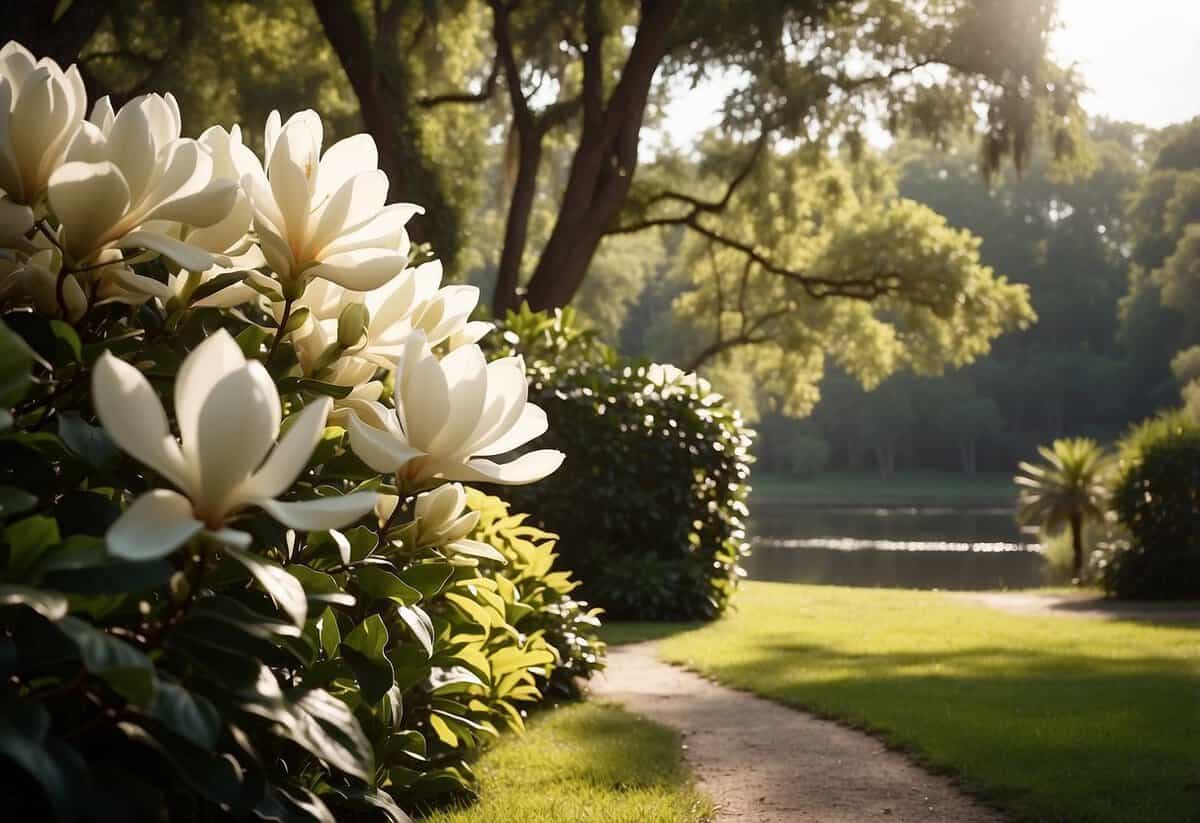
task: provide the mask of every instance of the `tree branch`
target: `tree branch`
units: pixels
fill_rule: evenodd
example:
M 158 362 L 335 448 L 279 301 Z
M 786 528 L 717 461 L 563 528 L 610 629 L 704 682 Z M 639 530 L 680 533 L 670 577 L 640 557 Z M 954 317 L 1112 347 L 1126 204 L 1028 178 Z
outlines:
M 490 71 L 479 92 L 459 92 L 420 97 L 415 100 L 416 105 L 425 108 L 430 108 L 447 104 L 474 104 L 486 102 L 493 96 L 501 67 L 501 59 L 499 49 Z

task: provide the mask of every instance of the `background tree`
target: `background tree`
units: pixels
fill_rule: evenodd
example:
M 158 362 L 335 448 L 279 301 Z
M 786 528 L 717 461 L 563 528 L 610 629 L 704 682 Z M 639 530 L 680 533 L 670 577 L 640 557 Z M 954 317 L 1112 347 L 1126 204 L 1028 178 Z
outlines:
M 1076 580 L 1082 580 L 1084 563 L 1083 530 L 1085 522 L 1102 522 L 1106 508 L 1108 461 L 1098 444 L 1093 440 L 1085 438 L 1055 440 L 1050 447 L 1039 447 L 1044 462 L 1039 465 L 1026 462 L 1019 463 L 1020 473 L 1013 480 L 1020 488 L 1017 518 L 1024 524 L 1036 524 L 1050 531 L 1059 531 L 1065 526 L 1070 529 L 1073 554 L 1073 569 Z

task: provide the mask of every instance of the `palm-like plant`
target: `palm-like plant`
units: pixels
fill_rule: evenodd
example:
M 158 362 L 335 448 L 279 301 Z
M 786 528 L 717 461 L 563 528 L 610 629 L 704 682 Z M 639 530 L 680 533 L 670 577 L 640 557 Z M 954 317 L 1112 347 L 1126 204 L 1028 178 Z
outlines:
M 1049 447 L 1041 446 L 1038 450 L 1044 461 L 1039 464 L 1020 462 L 1020 472 L 1013 480 L 1020 487 L 1017 516 L 1022 524 L 1037 524 L 1049 531 L 1059 531 L 1065 524 L 1071 531 L 1074 577 L 1081 580 L 1083 569 L 1083 528 L 1085 521 L 1103 521 L 1107 494 L 1106 484 L 1110 461 L 1096 441 L 1086 438 L 1057 439 Z

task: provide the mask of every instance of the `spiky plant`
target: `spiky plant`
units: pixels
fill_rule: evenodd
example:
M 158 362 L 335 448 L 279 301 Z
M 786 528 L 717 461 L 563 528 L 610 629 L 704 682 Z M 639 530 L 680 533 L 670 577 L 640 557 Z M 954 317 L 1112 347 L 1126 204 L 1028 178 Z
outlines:
M 1023 462 L 1019 464 L 1020 473 L 1013 480 L 1019 487 L 1017 518 L 1024 524 L 1036 524 L 1051 532 L 1056 532 L 1067 526 L 1071 532 L 1074 578 L 1082 579 L 1084 557 L 1083 546 L 1083 528 L 1086 521 L 1103 521 L 1108 492 L 1106 484 L 1109 472 L 1110 460 L 1096 441 L 1086 438 L 1057 439 L 1049 446 L 1041 446 L 1038 450 L 1044 461 L 1037 464 Z

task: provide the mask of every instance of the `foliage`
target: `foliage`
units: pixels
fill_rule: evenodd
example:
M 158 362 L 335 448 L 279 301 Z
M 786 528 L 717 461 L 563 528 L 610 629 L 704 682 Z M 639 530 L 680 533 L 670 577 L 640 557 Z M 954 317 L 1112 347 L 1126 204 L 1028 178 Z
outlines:
M 1118 596 L 1136 598 L 1193 598 L 1200 595 L 1200 467 L 1200 422 L 1182 412 L 1169 412 L 1135 427 L 1119 444 L 1118 465 L 1113 494 L 1113 508 L 1129 536 L 1128 546 L 1113 555 L 1103 577 L 1106 589 Z
M 555 708 L 534 718 L 525 736 L 503 740 L 483 757 L 478 767 L 482 788 L 480 802 L 466 809 L 445 811 L 428 818 L 428 823 L 531 823 L 535 821 L 592 821 L 608 823 L 706 823 L 712 819 L 712 804 L 689 781 L 678 736 L 667 729 L 611 705 L 583 704 Z
M 89 107 L 81 76 L 9 43 L 0 49 L 0 108 L 16 101 L 0 134 L 0 314 L 0 760 L 0 789 L 10 815 L 23 820 L 410 820 L 405 812 L 476 785 L 469 761 L 502 728 L 517 729 L 547 685 L 587 676 L 601 664 L 595 612 L 571 597 L 571 575 L 556 568 L 550 536 L 522 525 L 496 498 L 474 497 L 479 511 L 464 511 L 468 493 L 452 480 L 536 481 L 556 469 L 562 454 L 541 449 L 504 463 L 477 455 L 498 443 L 519 449 L 544 430 L 544 414 L 526 403 L 524 371 L 513 361 L 488 364 L 475 342 L 488 326 L 467 322 L 479 295 L 472 287 L 442 286 L 440 266 L 412 248 L 404 226 L 416 207 L 385 203 L 387 177 L 374 166 L 378 147 L 364 134 L 322 148 L 323 126 L 315 111 L 267 118 L 262 160 L 242 142 L 240 129 L 209 128 L 199 141 L 184 137 L 174 97 L 144 94 L 115 109 L 106 97 Z
M 603 664 L 605 646 L 598 634 L 600 609 L 589 609 L 587 603 L 573 598 L 572 593 L 579 585 L 570 572 L 556 569 L 555 536 L 527 524 L 528 514 L 510 514 L 508 504 L 496 497 L 469 489 L 468 506 L 481 515 L 473 537 L 501 551 L 507 562 L 494 570 L 493 574 L 507 602 L 513 603 L 510 620 L 523 634 L 541 637 L 555 654 L 554 665 L 546 667 L 541 681 L 560 694 L 577 696 L 579 682 L 588 680 Z
M 648 365 L 617 359 L 599 347 L 583 344 L 587 334 L 574 330 L 567 313 L 552 319 L 536 313 L 510 313 L 502 327 L 503 352 L 528 353 L 532 399 L 547 411 L 553 432 L 546 440 L 571 448 L 571 457 L 557 474 L 554 489 L 532 494 L 514 488 L 512 502 L 563 537 L 564 558 L 579 577 L 583 594 L 613 616 L 658 619 L 710 618 L 722 613 L 735 589 L 739 573 L 738 563 L 746 550 L 744 526 L 748 488 L 751 434 L 739 416 L 704 380 L 668 366 Z M 592 516 L 580 517 L 580 500 L 590 501 Z M 575 360 L 563 356 L 568 349 L 579 353 Z M 554 352 L 557 360 L 544 359 L 547 352 Z
M 1073 569 L 1076 578 L 1082 578 L 1084 569 L 1084 523 L 1104 521 L 1108 490 L 1109 461 L 1096 441 L 1085 438 L 1057 439 L 1050 446 L 1038 448 L 1043 461 L 1040 465 L 1022 461 L 1019 465 L 1021 472 L 1013 479 L 1019 488 L 1017 518 L 1023 524 L 1036 524 L 1053 533 L 1065 527 L 1070 529 L 1073 551 Z
M 1012 821 L 1089 821 L 1093 823 L 1175 823 L 1194 817 L 1195 651 L 1200 635 L 1196 624 L 1172 626 L 1076 618 L 1066 614 L 1014 615 L 944 593 L 791 585 L 750 581 L 740 591 L 737 610 L 722 620 L 659 642 L 662 656 L 730 686 L 875 732 L 890 745 L 909 752 L 924 765 L 953 774 Z

